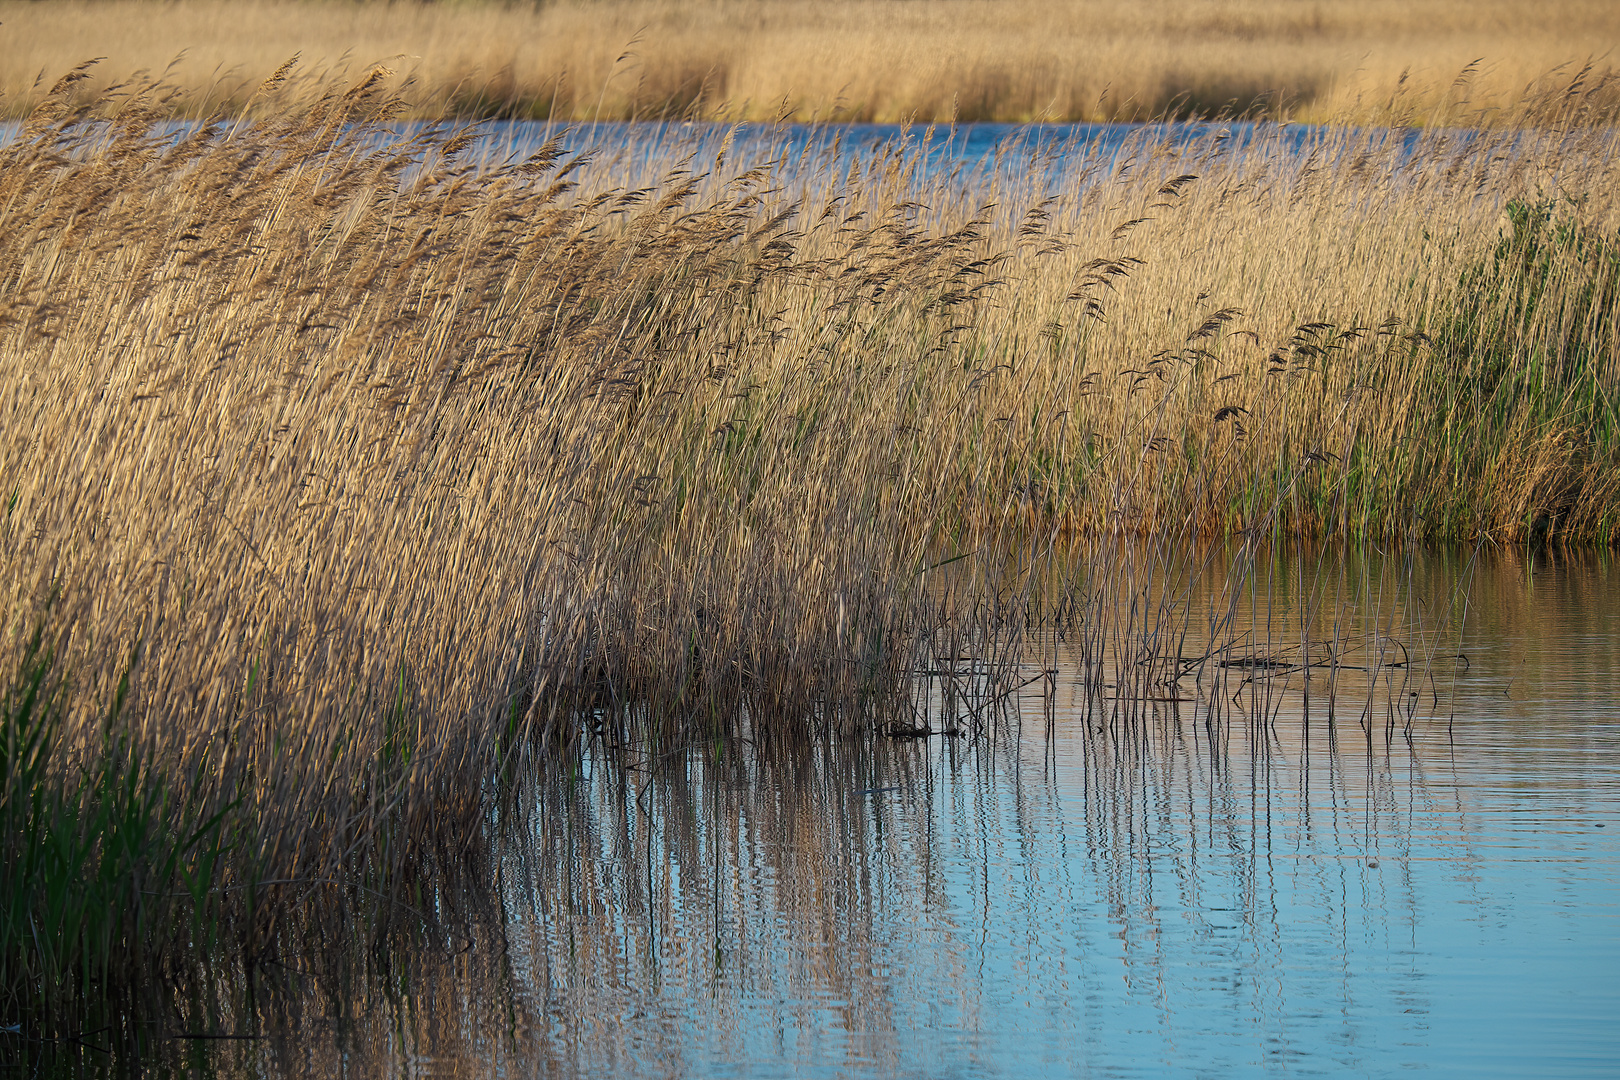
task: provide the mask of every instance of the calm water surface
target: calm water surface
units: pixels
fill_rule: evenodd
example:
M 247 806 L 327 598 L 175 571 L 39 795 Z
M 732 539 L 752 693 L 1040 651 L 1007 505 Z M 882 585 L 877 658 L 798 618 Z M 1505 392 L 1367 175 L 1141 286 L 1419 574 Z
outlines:
M 218 1049 L 216 1062 L 260 1074 L 580 1076 L 1230 1076 L 1257 1075 L 1614 1076 L 1620 1068 L 1620 572 L 1606 557 L 1507 554 L 1466 566 L 1461 558 L 1433 558 L 1383 595 L 1372 621 L 1412 629 L 1438 604 L 1466 595 L 1465 663 L 1450 658 L 1420 674 L 1423 707 L 1388 740 L 1377 712 L 1368 734 L 1344 686 L 1334 721 L 1292 689 L 1279 692 L 1270 724 L 1230 709 L 1211 727 L 1205 702 L 1167 703 L 1135 726 L 1107 722 L 1061 679 L 1052 708 L 1033 685 L 1021 703 L 1023 720 L 980 738 L 805 742 L 733 741 L 628 758 L 600 752 L 543 789 L 534 823 L 505 853 L 497 899 L 471 917 L 467 943 L 397 959 L 378 982 L 267 1008 L 268 1040 Z

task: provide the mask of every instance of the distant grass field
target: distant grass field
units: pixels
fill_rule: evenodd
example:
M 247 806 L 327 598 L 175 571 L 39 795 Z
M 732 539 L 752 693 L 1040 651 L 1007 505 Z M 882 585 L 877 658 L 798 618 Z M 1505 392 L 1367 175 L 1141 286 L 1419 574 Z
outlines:
M 1141 119 L 1169 110 L 1260 109 L 1298 119 L 1480 124 L 1522 122 L 1526 91 L 1568 86 L 1590 60 L 1586 86 L 1614 72 L 1613 50 L 1620 44 L 1620 6 L 1606 0 L 1216 0 L 908 0 L 563 0 L 541 3 L 295 0 L 2 0 L 0 9 L 0 108 L 14 116 L 27 111 L 54 75 L 93 56 L 108 58 L 101 79 L 140 68 L 161 72 L 184 51 L 170 77 L 192 93 L 173 107 L 194 114 L 246 102 L 250 89 L 296 52 L 309 72 L 345 67 L 354 78 L 378 62 L 417 80 L 407 97 L 418 114 L 617 119 L 678 116 L 729 119 L 1000 121 Z M 1619 98 L 1608 92 L 1590 100 L 1611 114 Z

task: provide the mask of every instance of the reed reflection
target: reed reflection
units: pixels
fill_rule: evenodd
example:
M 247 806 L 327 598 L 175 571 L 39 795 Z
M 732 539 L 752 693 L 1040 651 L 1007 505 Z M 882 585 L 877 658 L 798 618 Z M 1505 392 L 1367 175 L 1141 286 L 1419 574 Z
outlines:
M 1477 1055 L 1479 1072 L 1511 1071 L 1546 1038 L 1599 1050 L 1605 1026 L 1579 1020 L 1616 1002 L 1614 983 L 1592 975 L 1614 957 L 1578 902 L 1616 884 L 1615 843 L 1591 824 L 1617 808 L 1616 725 L 1543 703 L 1538 733 L 1503 726 L 1490 709 L 1505 677 L 1556 687 L 1580 672 L 1580 656 L 1537 636 L 1537 626 L 1597 635 L 1605 570 L 1555 552 L 1528 562 L 1464 550 L 1449 561 L 1347 556 L 1334 584 L 1307 583 L 1312 561 L 1298 553 L 1256 562 L 1257 600 L 1191 584 L 1149 598 L 1137 632 L 1088 638 L 1083 618 L 1025 646 L 1032 662 L 987 711 L 960 674 L 920 678 L 910 721 L 957 736 L 801 738 L 747 726 L 661 746 L 594 739 L 538 776 L 506 821 L 497 861 L 439 904 L 443 926 L 414 930 L 415 947 L 355 958 L 350 971 L 289 974 L 261 983 L 260 1017 L 268 1039 L 215 1050 L 209 1061 L 275 1076 L 339 1070 L 576 1075 L 1167 1075 L 1259 1070 L 1379 1072 Z M 1174 638 L 1177 656 L 1203 659 L 1160 695 L 1125 696 L 1142 641 Z M 1535 952 L 1522 1020 L 1478 1004 L 1492 967 Z M 1462 651 L 1443 612 L 1463 588 L 1479 628 Z M 942 641 L 932 671 L 956 673 L 963 656 Z M 1542 990 L 1577 985 L 1588 1004 L 1554 1003 Z M 1483 1029 L 1462 1012 L 1499 1017 Z

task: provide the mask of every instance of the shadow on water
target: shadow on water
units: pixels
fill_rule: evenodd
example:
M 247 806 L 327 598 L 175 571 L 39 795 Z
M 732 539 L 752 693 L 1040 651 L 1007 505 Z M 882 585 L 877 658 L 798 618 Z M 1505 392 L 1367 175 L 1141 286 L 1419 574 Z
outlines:
M 1085 620 L 1050 619 L 1028 677 L 988 708 L 950 654 L 918 680 L 913 719 L 958 735 L 781 737 L 764 728 L 658 746 L 589 741 L 526 782 L 485 861 L 406 912 L 355 894 L 352 919 L 288 925 L 208 1001 L 177 1002 L 170 1027 L 147 1033 L 146 1072 L 276 1076 L 489 1074 L 576 1075 L 1220 1075 L 1257 1071 L 1383 1074 L 1415 1064 L 1441 1073 L 1599 1075 L 1613 1062 L 1620 950 L 1599 899 L 1620 881 L 1620 726 L 1614 701 L 1620 592 L 1608 555 L 1548 552 L 1351 553 L 1325 576 L 1299 551 L 1260 560 L 1237 595 L 1196 567 L 1155 601 L 1183 635 L 1163 693 L 1119 692 L 1135 666 L 1129 636 L 1087 637 Z M 30 1076 L 95 1072 L 105 1059 L 84 1043 L 25 1050 Z

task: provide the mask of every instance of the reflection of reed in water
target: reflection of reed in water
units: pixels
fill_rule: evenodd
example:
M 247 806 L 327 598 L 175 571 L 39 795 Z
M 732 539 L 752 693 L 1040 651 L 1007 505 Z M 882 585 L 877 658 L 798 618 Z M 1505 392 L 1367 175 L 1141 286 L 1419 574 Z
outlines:
M 1111 534 L 1013 554 L 1004 565 L 970 564 L 934 589 L 941 633 L 924 639 L 924 654 L 936 657 L 914 672 L 910 714 L 926 730 L 996 734 L 998 718 L 1039 706 L 1051 736 L 1060 707 L 1086 726 L 1126 733 L 1166 711 L 1196 724 L 1218 749 L 1230 725 L 1273 726 L 1286 714 L 1335 738 L 1345 723 L 1371 739 L 1412 738 L 1414 724 L 1449 716 L 1458 678 L 1472 666 L 1461 644 L 1477 550 L 1419 560 L 1411 553 L 1387 555 L 1370 548 L 1273 545 L 1246 534 L 1223 546 L 1200 545 L 1194 534 L 1173 532 L 1144 539 Z
M 495 892 L 458 909 L 476 946 L 447 933 L 435 947 L 371 957 L 340 986 L 349 997 L 344 1024 L 316 1019 L 329 999 L 306 983 L 300 1007 L 284 1007 L 285 1036 L 250 1051 L 266 1072 L 291 1074 L 325 1048 L 364 1060 L 433 1060 L 464 1069 L 680 1075 L 724 1063 L 811 1061 L 888 1075 L 946 1062 L 968 1043 L 1009 1053 L 1009 1027 L 1030 1039 L 1101 1040 L 1098 1024 L 1193 1034 L 1214 1000 L 1257 1032 L 1298 1031 L 1301 1015 L 1383 1015 L 1420 1025 L 1430 1000 L 1416 983 L 1344 981 L 1360 943 L 1421 918 L 1426 901 L 1407 871 L 1421 837 L 1448 832 L 1465 838 L 1450 856 L 1467 867 L 1468 810 L 1430 781 L 1424 740 L 1308 737 L 1297 710 L 1279 709 L 1269 723 L 1230 726 L 1220 742 L 1172 703 L 1097 726 L 1085 722 L 1086 692 L 1064 679 L 1053 737 L 935 740 L 764 739 L 634 751 L 593 751 L 537 782 L 527 818 L 504 845 Z
M 714 1014 L 707 1021 L 724 1056 L 744 1056 L 757 1020 L 739 1001 L 788 1003 L 778 1023 L 785 1030 L 813 1030 L 830 1025 L 862 1058 L 892 1056 L 893 1018 L 873 974 L 886 966 L 881 913 L 885 882 L 917 873 L 908 863 L 927 861 L 926 850 L 913 847 L 907 824 L 887 818 L 887 804 L 913 798 L 922 752 L 914 747 L 867 741 L 766 740 L 756 746 L 734 745 L 628 769 L 598 761 L 590 784 L 552 789 L 524 858 L 529 875 L 514 892 L 541 899 L 522 929 L 532 957 L 527 974 L 534 997 L 565 998 L 570 1015 L 596 1018 L 631 1013 L 625 1003 L 711 1000 Z M 653 1044 L 668 1039 L 673 1054 L 687 1037 L 678 1015 L 626 1034 L 629 1041 L 656 1055 Z M 606 955 L 623 961 L 626 980 L 601 979 Z

